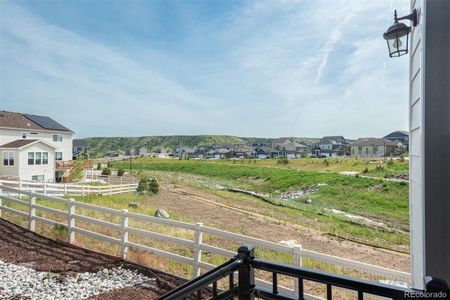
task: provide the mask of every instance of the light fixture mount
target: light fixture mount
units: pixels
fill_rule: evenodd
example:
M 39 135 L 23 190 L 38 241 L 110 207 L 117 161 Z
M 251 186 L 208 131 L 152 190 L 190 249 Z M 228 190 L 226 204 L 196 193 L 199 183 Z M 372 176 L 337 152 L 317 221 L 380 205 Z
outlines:
M 394 12 L 394 24 L 389 27 L 387 31 L 383 34 L 383 38 L 386 40 L 388 47 L 390 57 L 398 57 L 404 55 L 408 53 L 409 35 L 412 29 L 404 23 L 398 22 L 401 20 L 411 20 L 413 27 L 417 26 L 418 20 L 418 16 L 417 11 L 418 10 L 414 9 L 411 14 L 398 18 L 396 9 Z

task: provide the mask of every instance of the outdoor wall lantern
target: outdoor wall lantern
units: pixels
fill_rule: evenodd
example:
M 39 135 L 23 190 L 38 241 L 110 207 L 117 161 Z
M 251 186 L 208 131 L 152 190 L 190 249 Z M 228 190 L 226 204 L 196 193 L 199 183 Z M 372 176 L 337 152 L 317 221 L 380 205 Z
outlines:
M 412 13 L 406 16 L 398 18 L 396 9 L 394 12 L 394 24 L 389 27 L 387 31 L 383 34 L 383 38 L 386 40 L 388 47 L 390 57 L 398 57 L 404 55 L 408 53 L 408 38 L 411 28 L 403 23 L 397 21 L 409 19 L 408 20 L 412 21 L 414 28 L 417 24 L 417 11 L 415 8 Z

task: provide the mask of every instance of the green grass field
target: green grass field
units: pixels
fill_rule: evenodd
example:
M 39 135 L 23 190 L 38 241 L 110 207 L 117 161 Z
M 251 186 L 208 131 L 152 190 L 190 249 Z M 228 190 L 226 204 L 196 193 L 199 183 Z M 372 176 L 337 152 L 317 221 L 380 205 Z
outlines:
M 251 161 L 205 160 L 177 160 L 141 158 L 133 162 L 133 169 L 142 174 L 162 176 L 170 174 L 176 174 L 186 176 L 182 183 L 197 187 L 207 189 L 216 193 L 224 193 L 213 188 L 213 184 L 206 186 L 204 182 L 211 182 L 220 184 L 224 186 L 238 188 L 265 194 L 278 208 L 283 214 L 295 216 L 300 216 L 311 219 L 319 219 L 322 224 L 319 228 L 327 232 L 373 244 L 386 246 L 393 245 L 400 245 L 407 247 L 409 236 L 408 184 L 404 182 L 392 182 L 380 180 L 386 175 L 382 172 L 398 173 L 407 171 L 407 162 L 396 161 L 379 167 L 384 161 L 367 161 L 351 159 L 329 159 L 327 164 L 323 159 L 302 159 L 290 161 L 288 165 L 279 166 L 274 160 Z M 325 184 L 314 193 L 307 196 L 311 200 L 311 204 L 305 204 L 300 200 L 280 200 L 279 196 L 283 192 L 306 188 L 316 184 Z M 359 224 L 350 219 L 331 213 L 332 208 L 354 215 L 362 216 L 371 220 L 385 224 L 386 228 L 394 229 L 394 233 L 374 228 L 369 225 Z M 364 174 L 381 178 L 379 179 L 360 178 L 349 176 L 344 176 L 338 173 L 342 171 L 361 171 L 367 167 L 369 172 Z M 126 167 L 128 163 L 116 162 L 113 166 L 117 168 Z M 260 203 L 261 211 L 271 204 L 252 199 Z M 242 201 L 249 201 L 249 197 L 242 197 Z M 198 176 L 190 181 L 189 176 Z M 237 197 L 228 194 L 227 197 Z

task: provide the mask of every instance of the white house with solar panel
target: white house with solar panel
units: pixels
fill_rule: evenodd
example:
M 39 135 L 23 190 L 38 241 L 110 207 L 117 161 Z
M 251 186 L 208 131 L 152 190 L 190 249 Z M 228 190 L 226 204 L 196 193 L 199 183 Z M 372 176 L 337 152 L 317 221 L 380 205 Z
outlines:
M 0 153 L 2 160 L 0 167 L 0 178 L 27 180 L 53 182 L 59 182 L 66 176 L 71 164 L 72 156 L 72 137 L 74 132 L 49 117 L 14 112 L 0 111 Z

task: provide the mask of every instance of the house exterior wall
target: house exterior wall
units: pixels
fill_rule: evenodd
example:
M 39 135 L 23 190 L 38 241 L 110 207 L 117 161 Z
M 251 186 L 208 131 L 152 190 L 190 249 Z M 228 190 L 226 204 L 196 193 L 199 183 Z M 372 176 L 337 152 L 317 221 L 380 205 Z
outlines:
M 32 175 L 44 175 L 44 181 L 48 181 L 52 182 L 55 178 L 55 150 L 47 145 L 41 143 L 38 143 L 25 147 L 19 150 L 19 166 L 18 175 L 21 180 L 32 180 Z M 48 152 L 49 156 L 47 165 L 28 165 L 28 152 Z
M 427 17 L 424 21 L 424 37 L 427 41 L 423 45 L 424 57 L 423 61 L 424 73 L 422 78 L 424 81 L 422 93 L 423 97 L 422 110 L 423 153 L 424 195 L 424 215 L 425 275 L 440 278 L 450 283 L 450 167 L 450 51 L 450 0 L 431 0 L 425 2 L 425 10 Z
M 11 176 L 18 177 L 19 175 L 19 151 L 16 149 L 1 149 L 0 152 L 1 157 L 0 155 L 1 160 L 0 165 L 0 175 L 7 176 Z M 4 156 L 4 152 L 13 152 L 14 154 L 14 166 L 8 166 L 10 165 L 5 166 L 3 160 Z
M 409 97 L 409 119 L 410 143 L 409 147 L 410 151 L 409 170 L 409 191 L 411 230 L 411 265 L 413 286 L 419 289 L 423 289 L 424 285 L 423 279 L 425 275 L 424 248 L 424 228 L 423 224 L 424 216 L 424 165 L 423 160 L 424 156 L 423 151 L 423 80 L 424 68 L 423 64 L 424 56 L 423 45 L 424 41 L 424 27 L 425 13 L 424 0 L 411 0 L 411 9 L 417 9 L 419 16 L 418 21 L 418 25 L 412 29 L 411 35 L 409 76 L 410 80 Z
M 63 160 L 72 160 L 72 154 L 73 148 L 72 137 L 73 133 L 69 132 L 38 130 L 15 129 L 9 128 L 0 128 L 0 145 L 8 143 L 18 139 L 22 139 L 22 134 L 26 132 L 27 136 L 26 139 L 36 139 L 44 141 L 50 144 L 55 146 L 57 152 L 62 152 Z M 63 142 L 53 142 L 53 134 L 63 135 Z M 36 134 L 30 134 L 32 133 L 38 133 Z

